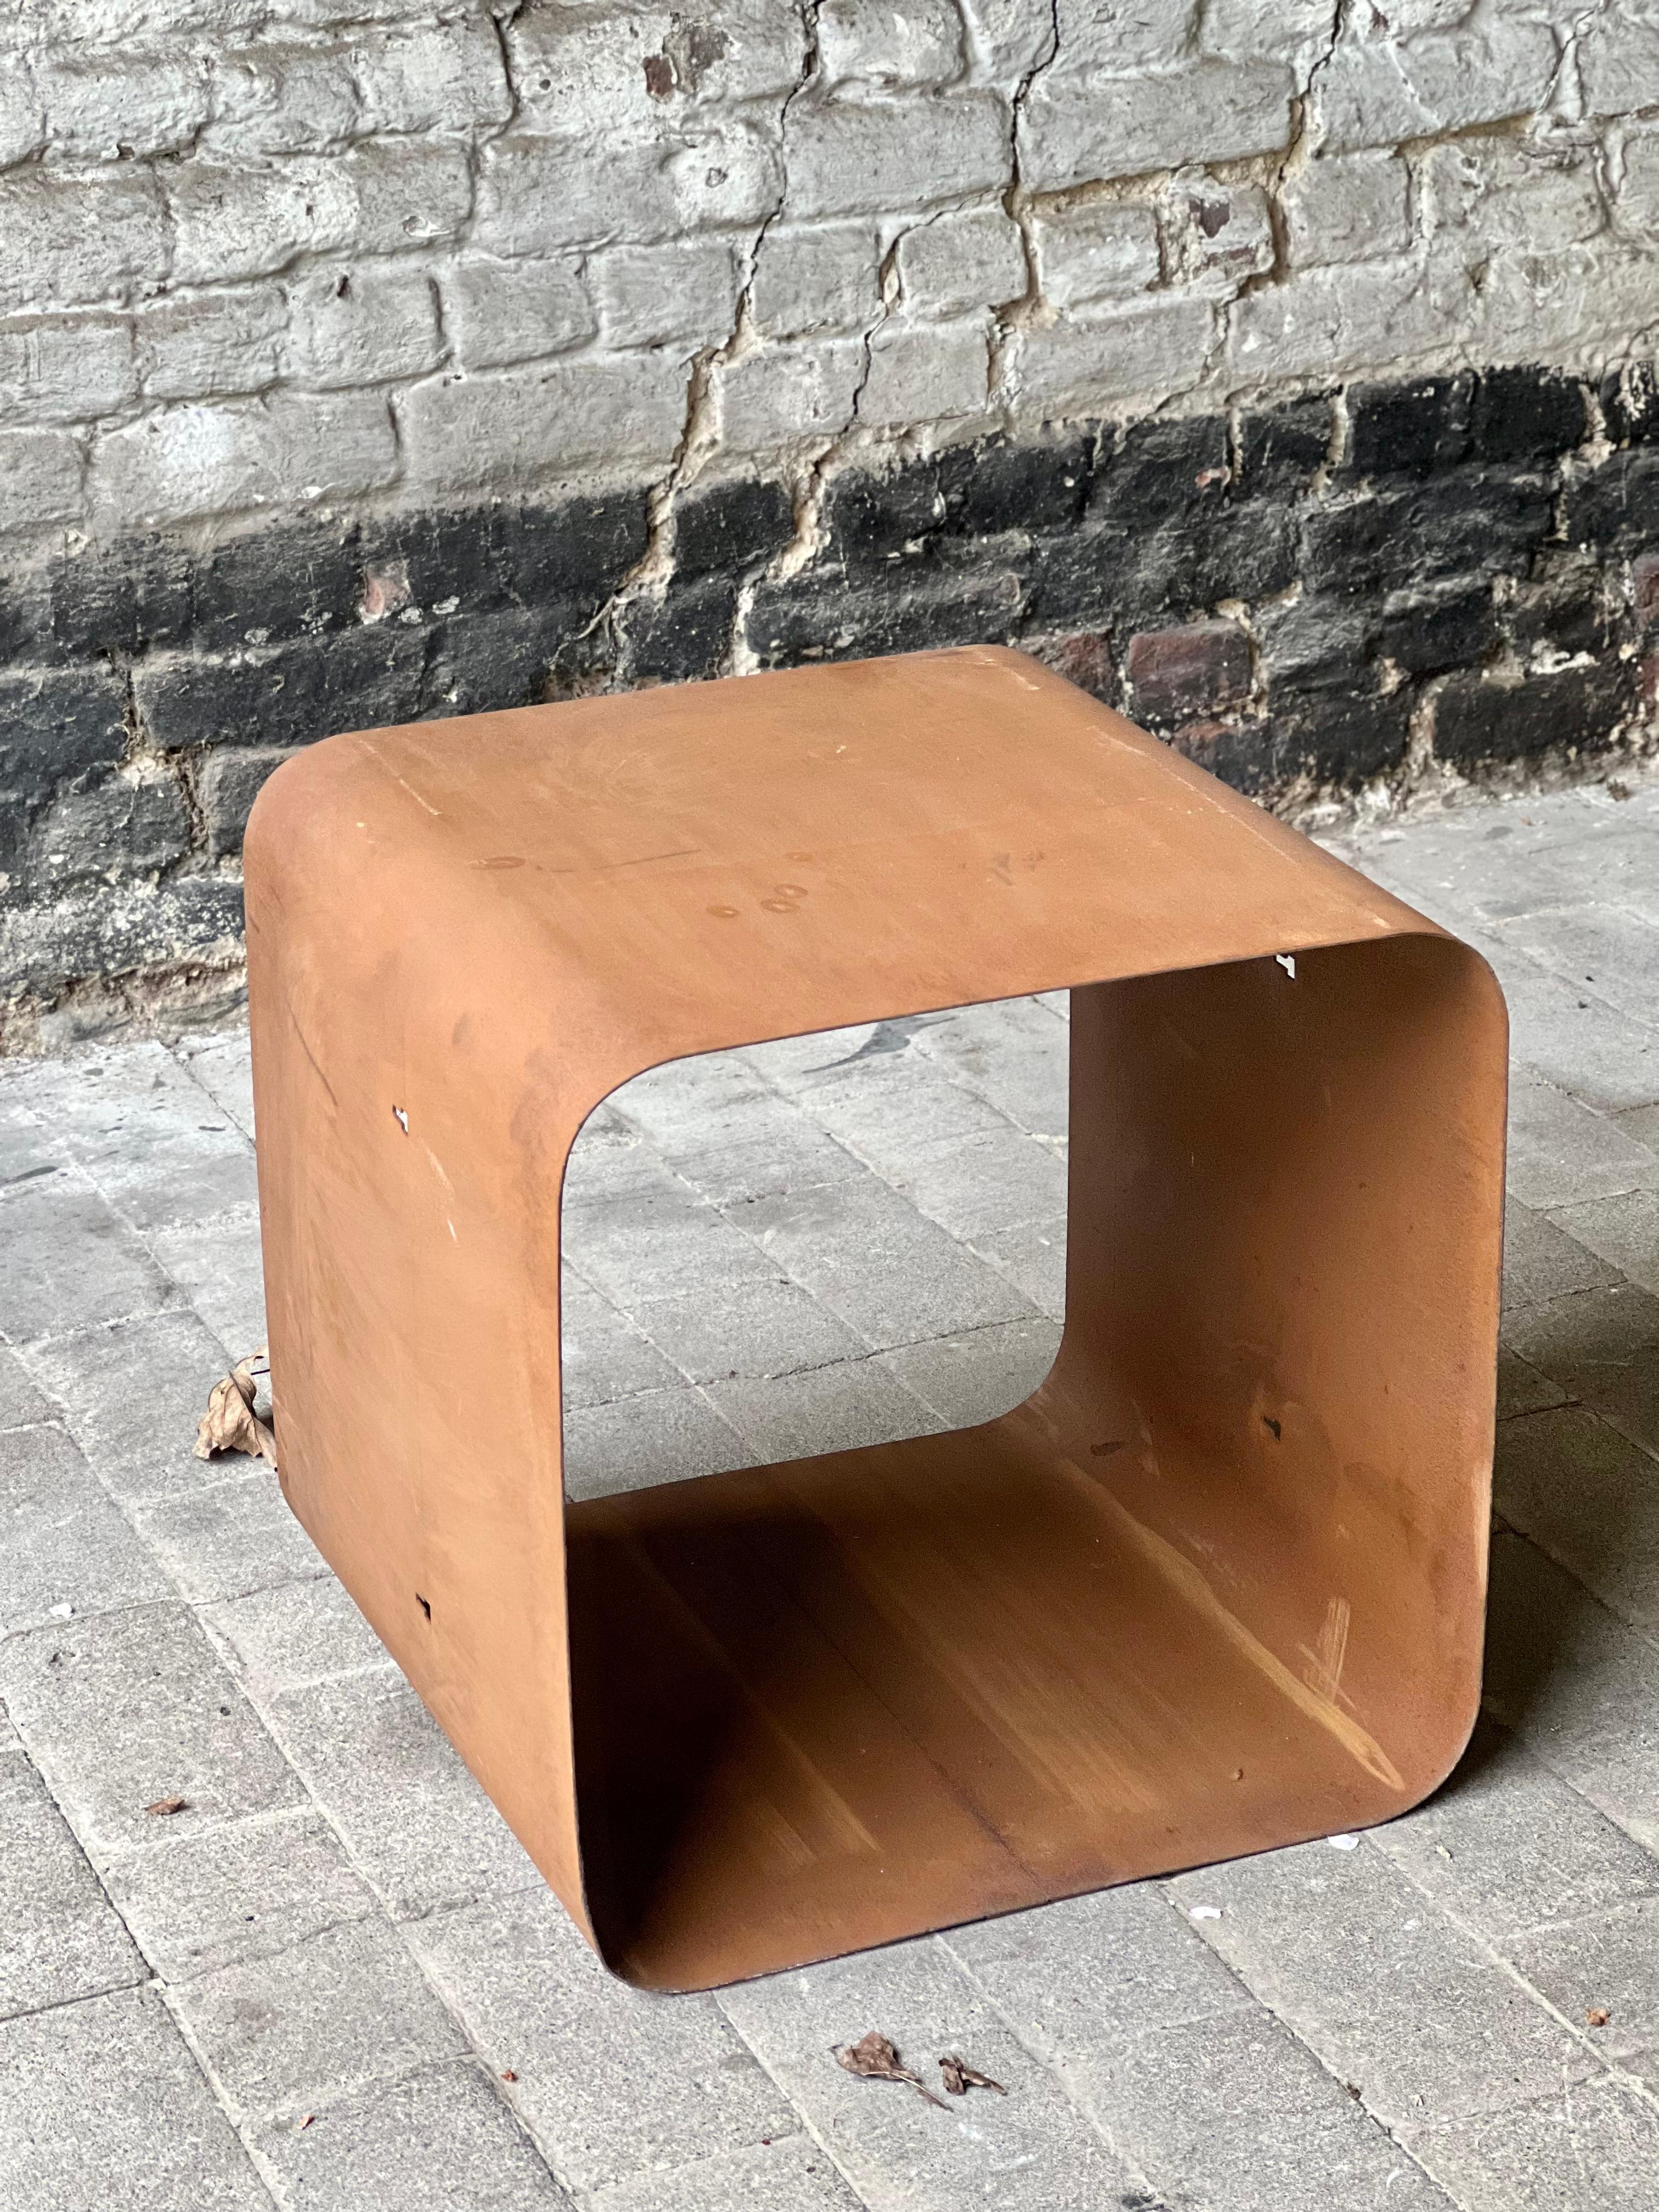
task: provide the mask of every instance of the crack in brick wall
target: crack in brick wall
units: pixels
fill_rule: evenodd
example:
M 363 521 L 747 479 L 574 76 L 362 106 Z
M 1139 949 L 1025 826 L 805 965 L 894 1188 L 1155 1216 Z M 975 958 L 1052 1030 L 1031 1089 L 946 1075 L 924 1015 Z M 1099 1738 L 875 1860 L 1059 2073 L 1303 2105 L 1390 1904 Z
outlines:
M 1276 804 L 1646 742 L 1652 711 L 1638 564 L 1652 540 L 1646 428 L 1659 292 L 1659 35 L 1620 1 L 1443 0 L 1383 12 L 1346 0 L 1164 0 L 1122 14 L 1070 0 L 923 0 L 900 16 L 866 0 L 718 0 L 674 10 L 641 0 L 34 0 L 0 28 L 0 997 L 44 1004 L 80 979 L 234 964 L 239 827 L 262 775 L 292 746 L 343 726 L 972 637 L 1023 639 Z

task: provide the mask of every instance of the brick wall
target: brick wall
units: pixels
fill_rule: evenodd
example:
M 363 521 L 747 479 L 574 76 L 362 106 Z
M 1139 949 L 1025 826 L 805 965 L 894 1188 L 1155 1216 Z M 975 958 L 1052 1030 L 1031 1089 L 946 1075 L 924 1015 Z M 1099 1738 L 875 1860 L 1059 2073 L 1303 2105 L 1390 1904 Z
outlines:
M 338 727 L 842 654 L 987 637 L 1023 640 L 1239 781 L 1281 804 L 1646 744 L 1654 679 L 1644 642 L 1659 599 L 1659 416 L 1648 337 L 1659 318 L 1659 18 L 1646 0 L 694 0 L 684 8 L 520 0 L 7 0 L 0 8 L 0 967 L 13 1009 L 91 1008 L 234 970 L 240 830 L 259 781 L 287 749 Z

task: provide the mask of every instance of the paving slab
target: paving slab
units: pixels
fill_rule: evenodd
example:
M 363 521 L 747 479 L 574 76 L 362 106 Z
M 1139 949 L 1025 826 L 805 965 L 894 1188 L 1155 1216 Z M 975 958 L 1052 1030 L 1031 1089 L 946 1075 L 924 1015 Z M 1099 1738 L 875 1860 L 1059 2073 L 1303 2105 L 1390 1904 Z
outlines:
M 258 1212 L 254 1206 L 244 1206 L 204 1220 L 148 1232 L 148 1242 L 159 1263 L 219 1340 L 233 1362 L 242 1359 L 264 1343 L 267 1336 Z
M 1514 1957 L 1520 1971 L 1568 2020 L 1587 2024 L 1592 2045 L 1601 2057 L 1644 2078 L 1649 2088 L 1659 2095 L 1659 1898 L 1649 1896 L 1579 1919 L 1534 1930 L 1516 1942 Z M 1606 2014 L 1605 2024 L 1590 2016 Z
M 1494 1500 L 1502 1517 L 1562 1565 L 1622 1619 L 1648 1628 L 1659 1628 L 1659 1461 L 1586 1407 L 1565 1405 L 1504 1422 L 1498 1435 L 1494 1467 Z
M 1470 2116 L 1538 2097 L 1595 2072 L 1595 2058 L 1483 1950 L 1453 1925 L 1376 1846 L 1364 1841 L 1350 1851 L 1317 1843 L 1179 1877 L 1170 1890 L 1186 1908 L 1202 1901 L 1221 1915 L 1201 1922 L 1202 1934 L 1339 2081 L 1356 2084 L 1368 2109 L 1389 2127 Z
M 0 1241 L 7 1257 L 0 1275 L 0 1330 L 15 1345 L 157 1310 L 179 1300 L 179 1290 L 139 1237 L 77 1170 L 61 1167 L 46 1175 L 0 1186 Z
M 1616 1117 L 1595 1111 L 1543 1079 L 1521 1070 L 1511 1082 L 1510 1098 L 1508 1182 L 1516 1197 L 1531 1209 L 1544 1210 L 1659 1186 L 1659 1157 Z
M 55 1425 L 0 1431 L 0 1633 L 167 1595 L 167 1577 L 102 1487 L 70 1438 Z
M 1420 1889 L 1456 1919 L 1513 1956 L 1516 1942 L 1535 1930 L 1659 1893 L 1659 1860 L 1602 1815 L 1504 1729 L 1483 1718 L 1455 1774 L 1425 1806 L 1372 1832 L 1370 1840 Z
M 0 1343 L 0 1431 L 18 1427 L 35 1425 L 52 1419 L 57 1410 L 35 1385 L 21 1359 L 9 1346 Z
M 469 2060 L 434 2066 L 398 2081 L 331 2103 L 302 2127 L 296 2120 L 258 2130 L 255 2139 L 294 2212 L 556 2212 L 573 2204 L 481 2069 Z
M 391 1671 L 394 1664 L 375 1632 L 334 1576 L 325 1573 L 310 1580 L 278 1585 L 233 1601 L 203 1607 L 200 1616 L 257 1703 L 264 1705 L 281 1692 L 369 1670 Z
M 1550 1378 L 1565 1395 L 1590 1407 L 1612 1425 L 1650 1453 L 1659 1453 L 1659 1298 L 1632 1285 L 1622 1282 L 1547 1303 L 1510 1316 L 1504 1328 L 1510 1344 L 1534 1371 Z
M 415 1917 L 465 1900 L 541 1883 L 535 1869 L 414 1692 L 395 1671 L 375 1669 L 290 1689 L 261 1701 L 262 1710 L 289 1760 L 395 1919 Z
M 169 1602 L 148 1604 L 37 1629 L 0 1641 L 0 1689 L 27 1747 L 82 1842 L 96 1859 L 120 1850 L 169 1840 L 223 1820 L 296 1803 L 304 1796 L 301 1785 L 185 1606 Z M 168 1817 L 150 1814 L 149 1805 L 176 1797 L 185 1799 L 185 1809 Z
M 567 1409 L 563 1421 L 564 1480 L 567 1498 L 574 1500 L 714 1473 L 753 1463 L 756 1456 L 703 1391 L 690 1383 L 599 1404 Z
M 635 1990 L 608 1974 L 548 1892 L 539 1887 L 507 1900 L 424 1917 L 404 1930 L 408 1942 L 497 2076 L 512 2071 L 508 2096 L 563 2183 L 581 2191 L 795 2134 L 800 2121 L 710 1996 L 665 1997 Z
M 315 1577 L 325 1571 L 323 1560 L 283 1498 L 276 1470 L 257 1460 L 222 1454 L 215 1463 L 222 1477 L 216 1486 L 133 1508 L 134 1524 L 177 1589 L 195 1606 L 236 1597 L 261 1589 Z
M 1445 2201 L 1340 2083 L 1281 2026 L 1166 1898 L 1159 1886 L 1149 1882 L 954 1930 L 945 1941 L 1029 2049 L 1054 2068 L 1071 2097 L 1172 2205 L 1184 2200 L 1226 2206 L 1229 2212 L 1320 2211 L 1330 2205 L 1440 2206 Z
M 149 1969 L 33 1766 L 18 1749 L 0 1753 L 0 2017 L 33 2011 L 149 1979 Z
M 126 1504 L 198 1492 L 224 1480 L 220 1465 L 194 1457 L 197 1426 L 212 1389 L 231 1364 L 225 1347 L 195 1312 L 179 1305 L 162 1313 L 76 1331 L 31 1345 L 23 1356 L 34 1382 L 62 1408 L 62 1417 L 111 1494 Z
M 103 1887 L 158 1975 L 173 1984 L 205 1972 L 284 1951 L 330 1927 L 372 1914 L 377 1908 L 373 1893 L 350 1866 L 334 1832 L 317 1812 L 301 1807 L 291 1812 L 248 1818 L 196 1834 L 167 1838 L 147 1849 L 111 1856 L 102 1865 Z
M 1586 1249 L 1594 1252 L 1635 1285 L 1659 1295 L 1659 1192 L 1644 1188 L 1557 1208 L 1549 1218 Z
M 271 2200 L 154 1985 L 107 1995 L 0 2022 L 0 2204 L 25 2212 L 270 2212 Z
M 463 2037 L 388 1921 L 375 1914 L 327 1929 L 272 1955 L 247 1959 L 185 1979 L 171 1992 L 173 2007 L 234 2114 L 251 2125 L 319 2110 L 377 2081 L 394 2080 L 465 2049 Z
M 1142 2179 L 1066 2096 L 1054 2074 L 1021 2046 L 998 2011 L 942 1944 L 927 1940 L 738 1985 L 720 1993 L 721 2009 L 809 2123 L 872 2212 L 1090 2212 L 1139 2192 Z M 902 2084 L 860 2078 L 838 2066 L 834 2053 L 874 2029 L 889 2038 L 926 2083 L 939 2084 L 939 2058 L 957 2053 L 1005 2087 L 1006 2096 L 975 2091 L 939 2109 Z
M 907 1346 L 877 1356 L 879 1363 L 951 1428 L 971 1426 L 998 1417 L 1029 1398 L 1048 1374 L 1059 1347 L 1060 1324 L 1046 1317 L 996 1324 L 980 1330 Z
M 596 2212 L 860 2212 L 862 2201 L 847 2185 L 827 2152 L 810 2135 L 795 2134 L 656 2172 L 640 2174 L 593 2193 L 587 2200 Z
M 1650 1852 L 1659 1851 L 1659 1647 L 1620 1621 L 1565 1571 L 1520 1536 L 1506 1533 L 1493 1540 L 1485 1690 L 1486 1705 L 1549 1766 Z
M 1553 2094 L 1507 2111 L 1443 2129 L 1407 2131 L 1406 2142 L 1459 2203 L 1508 2212 L 1558 2212 L 1565 2207 L 1584 2208 L 1584 2212 L 1650 2212 L 1659 2177 L 1659 2109 L 1612 2081 L 1561 2084 Z

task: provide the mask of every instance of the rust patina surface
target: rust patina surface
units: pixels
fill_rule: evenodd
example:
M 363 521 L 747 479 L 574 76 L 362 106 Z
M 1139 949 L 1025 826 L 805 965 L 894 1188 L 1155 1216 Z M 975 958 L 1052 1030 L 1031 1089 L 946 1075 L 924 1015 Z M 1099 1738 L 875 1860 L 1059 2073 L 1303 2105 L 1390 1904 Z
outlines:
M 1479 1701 L 1500 1252 L 1507 1023 L 1497 984 L 1477 954 L 1058 678 L 1015 652 L 970 647 L 333 738 L 282 769 L 258 800 L 247 843 L 247 900 L 261 1201 L 282 1480 L 295 1510 L 574 1917 L 617 1972 L 656 1988 L 697 1988 L 1079 1891 L 1386 1819 L 1431 1790 L 1463 1747 Z M 814 1030 L 1061 988 L 1073 993 L 1067 1312 L 1055 1367 L 1026 1404 L 981 1427 L 566 1505 L 561 1470 L 559 1242 L 563 1164 L 586 1115 L 623 1081 L 665 1060 Z

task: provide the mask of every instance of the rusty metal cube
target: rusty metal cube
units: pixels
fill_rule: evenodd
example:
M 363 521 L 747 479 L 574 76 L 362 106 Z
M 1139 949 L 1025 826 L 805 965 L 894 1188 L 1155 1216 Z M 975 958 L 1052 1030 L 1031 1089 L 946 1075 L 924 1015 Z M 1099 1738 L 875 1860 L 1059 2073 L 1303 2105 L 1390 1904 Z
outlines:
M 247 907 L 261 1199 L 282 1480 L 292 1507 L 588 1938 L 617 1972 L 653 1988 L 694 1989 L 1123 1881 L 1385 1820 L 1430 1792 L 1460 1754 L 1480 1693 L 1500 1254 L 1507 1028 L 1499 990 L 1476 953 L 1020 653 L 972 647 L 337 737 L 285 765 L 261 795 L 246 842 Z M 561 1462 L 560 1195 L 566 1160 L 586 1115 L 629 1078 L 669 1059 L 1059 988 L 1073 992 L 1067 1315 L 1055 1366 L 1025 1404 L 979 1427 L 568 1504 Z

